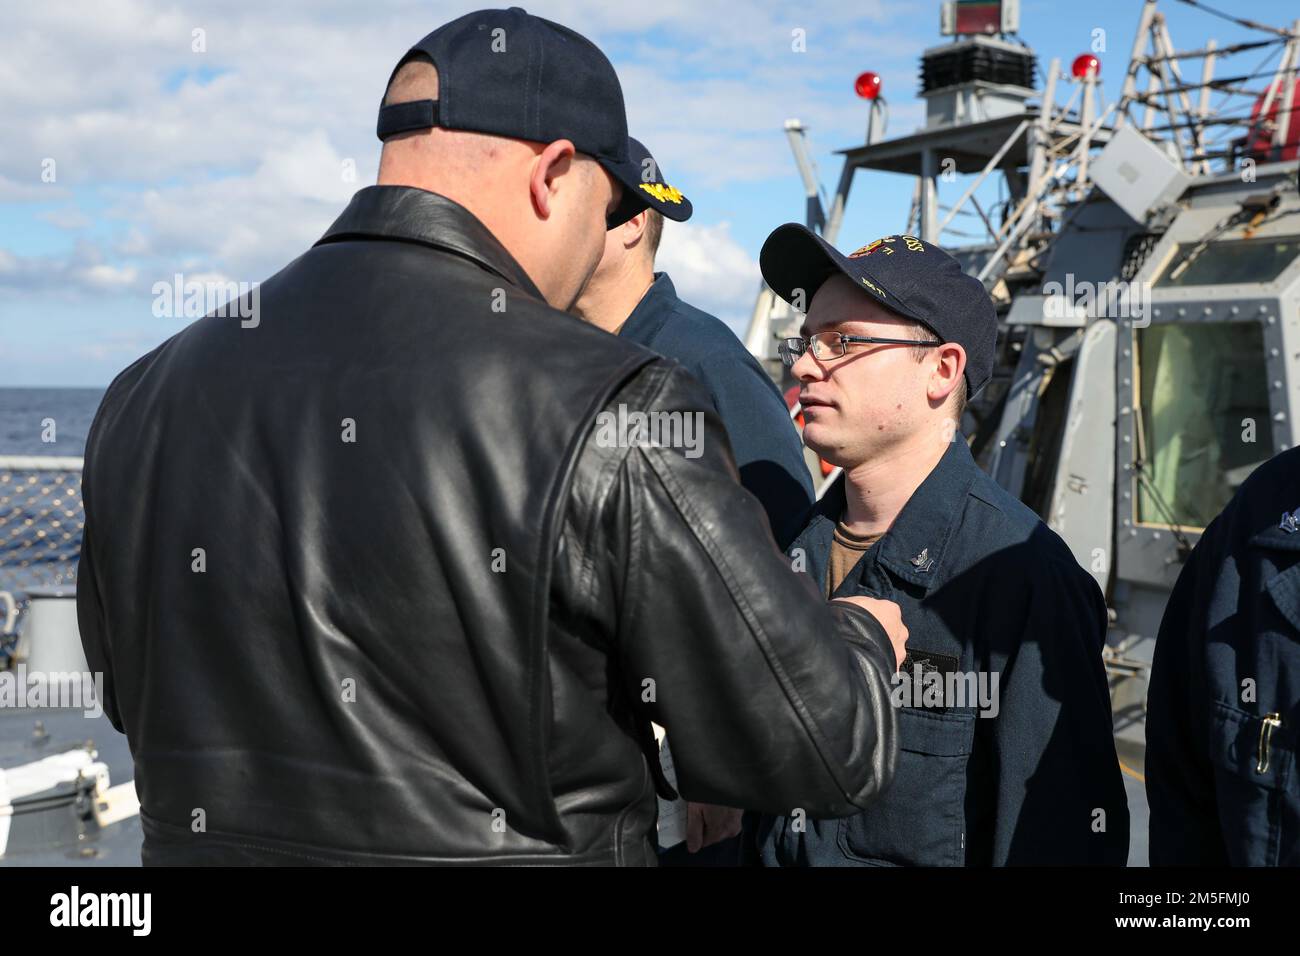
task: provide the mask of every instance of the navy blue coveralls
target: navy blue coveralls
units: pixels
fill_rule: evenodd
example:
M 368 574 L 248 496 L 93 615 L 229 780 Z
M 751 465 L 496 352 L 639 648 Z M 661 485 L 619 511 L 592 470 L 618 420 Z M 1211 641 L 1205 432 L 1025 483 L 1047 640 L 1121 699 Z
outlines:
M 681 301 L 667 273 L 655 273 L 654 281 L 621 328 L 619 335 L 680 363 L 705 386 L 727 432 L 742 485 L 761 502 L 778 545 L 784 548 L 798 531 L 815 498 L 811 478 L 803 458 L 803 446 L 778 389 L 740 340 L 717 318 Z M 740 858 L 739 838 L 710 845 L 691 855 L 683 843 L 660 853 L 660 865 L 735 866 Z
M 727 432 L 742 483 L 763 505 L 777 543 L 784 548 L 800 528 L 814 497 L 811 478 L 804 461 L 802 444 L 778 388 L 731 330 L 718 319 L 680 300 L 667 273 L 655 273 L 654 281 L 619 331 L 619 335 L 680 363 L 705 386 Z
M 845 820 L 799 820 L 794 807 L 787 818 L 747 817 L 755 826 L 756 850 L 764 865 L 958 865 L 1126 864 L 1129 837 L 1128 806 L 1114 745 L 1109 695 L 1101 655 L 1108 621 L 1103 595 L 1060 538 L 1031 511 L 979 469 L 959 434 L 886 532 L 856 564 L 834 594 L 880 597 L 898 602 L 910 634 L 903 672 L 967 673 L 998 676 L 997 717 L 979 716 L 980 702 L 897 700 L 899 749 L 895 779 L 868 810 Z M 788 550 L 796 569 L 803 563 L 824 593 L 833 532 L 845 506 L 843 479 L 815 507 L 812 520 Z
M 1152 865 L 1300 865 L 1300 779 L 1296 764 L 1300 706 L 1300 477 L 1300 449 L 1290 449 L 1257 468 L 1204 533 L 1179 576 L 1159 630 L 1148 693 L 1146 782 L 1150 811 L 1150 861 Z

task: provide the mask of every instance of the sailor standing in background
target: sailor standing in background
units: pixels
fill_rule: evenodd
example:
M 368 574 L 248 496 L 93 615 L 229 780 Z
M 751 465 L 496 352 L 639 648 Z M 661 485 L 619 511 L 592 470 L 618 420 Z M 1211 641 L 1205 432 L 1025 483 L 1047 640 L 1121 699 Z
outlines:
M 1286 450 L 1257 469 L 1205 531 L 1178 578 L 1158 634 L 1148 694 L 1146 784 L 1150 810 L 1150 861 L 1152 865 L 1300 866 L 1300 777 L 1296 768 L 1297 730 L 1300 723 L 1300 448 Z
M 643 144 L 629 137 L 629 158 L 642 172 L 635 194 L 643 200 L 644 209 L 606 234 L 605 254 L 572 310 L 584 320 L 680 363 L 705 387 L 727 431 L 743 486 L 762 503 L 778 544 L 784 548 L 801 526 L 802 515 L 813 504 L 814 492 L 799 438 L 778 388 L 734 333 L 721 320 L 680 300 L 668 273 L 653 271 L 665 217 L 684 222 L 694 212 L 688 199 L 665 182 L 660 167 Z
M 725 427 L 743 486 L 761 502 L 779 546 L 786 547 L 814 498 L 810 474 L 805 466 L 800 441 L 777 387 L 732 331 L 718 319 L 680 300 L 667 273 L 653 271 L 665 217 L 684 222 L 693 213 L 690 201 L 666 181 L 656 161 L 643 144 L 629 136 L 629 158 L 639 173 L 639 181 L 623 183 L 644 204 L 638 213 L 606 234 L 605 253 L 573 310 L 585 321 L 682 364 L 705 388 Z M 734 865 L 739 859 L 740 810 L 688 803 L 685 841 L 661 850 L 660 865 Z

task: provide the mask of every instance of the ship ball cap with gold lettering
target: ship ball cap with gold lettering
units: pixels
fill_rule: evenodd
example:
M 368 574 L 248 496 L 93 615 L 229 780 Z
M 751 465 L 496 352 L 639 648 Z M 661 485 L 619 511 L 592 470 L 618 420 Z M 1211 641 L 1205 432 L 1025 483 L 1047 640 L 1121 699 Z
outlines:
M 996 310 L 982 282 L 966 273 L 955 258 L 937 246 L 912 236 L 894 235 L 875 240 L 846 255 L 803 225 L 788 222 L 770 233 L 760 252 L 760 266 L 764 279 L 778 296 L 805 312 L 824 281 L 838 272 L 849 278 L 862 292 L 890 311 L 924 325 L 943 341 L 961 344 L 966 353 L 965 375 L 969 398 L 979 392 L 991 378 L 997 338 Z

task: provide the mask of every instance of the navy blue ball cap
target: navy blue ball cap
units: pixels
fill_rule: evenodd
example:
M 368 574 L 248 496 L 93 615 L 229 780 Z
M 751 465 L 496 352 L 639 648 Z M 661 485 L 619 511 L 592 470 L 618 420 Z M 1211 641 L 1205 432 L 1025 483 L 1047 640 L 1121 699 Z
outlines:
M 668 184 L 657 161 L 639 140 L 628 137 L 629 163 L 609 170 L 625 186 L 625 195 L 621 205 L 609 219 L 613 225 L 621 224 L 647 208 L 654 209 L 666 217 L 675 221 L 686 221 L 693 214 L 692 204 L 678 189 Z
M 943 341 L 963 345 L 967 358 L 965 374 L 969 396 L 974 396 L 990 380 L 996 351 L 997 314 L 983 283 L 964 272 L 959 262 L 941 248 L 912 236 L 894 235 L 875 240 L 846 255 L 805 226 L 789 222 L 770 233 L 760 252 L 760 267 L 765 281 L 779 297 L 806 310 L 824 281 L 838 272 L 847 277 L 865 294 L 895 314 L 922 323 Z
M 438 98 L 380 106 L 376 131 L 380 141 L 407 132 L 438 127 L 483 133 L 543 143 L 567 139 L 625 184 L 631 170 L 625 107 L 620 83 L 611 62 L 591 41 L 571 29 L 516 8 L 479 10 L 452 21 L 427 35 L 408 51 L 391 74 L 420 53 L 429 57 L 438 72 Z

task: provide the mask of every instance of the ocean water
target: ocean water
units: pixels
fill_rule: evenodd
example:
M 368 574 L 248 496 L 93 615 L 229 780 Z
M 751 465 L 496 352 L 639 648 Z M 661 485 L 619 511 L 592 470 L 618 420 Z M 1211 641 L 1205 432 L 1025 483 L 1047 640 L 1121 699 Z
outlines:
M 74 584 L 82 536 L 81 472 L 77 470 L 14 468 L 0 461 L 0 591 L 10 592 L 21 602 L 32 587 Z M 83 457 L 87 434 L 105 389 L 91 388 L 0 388 L 0 456 Z M 0 661 L 6 655 L 5 639 L 0 636 Z
M 87 434 L 105 390 L 101 388 L 0 388 L 0 456 L 24 455 L 81 457 L 84 453 Z M 44 420 L 53 420 L 54 442 L 43 441 Z

